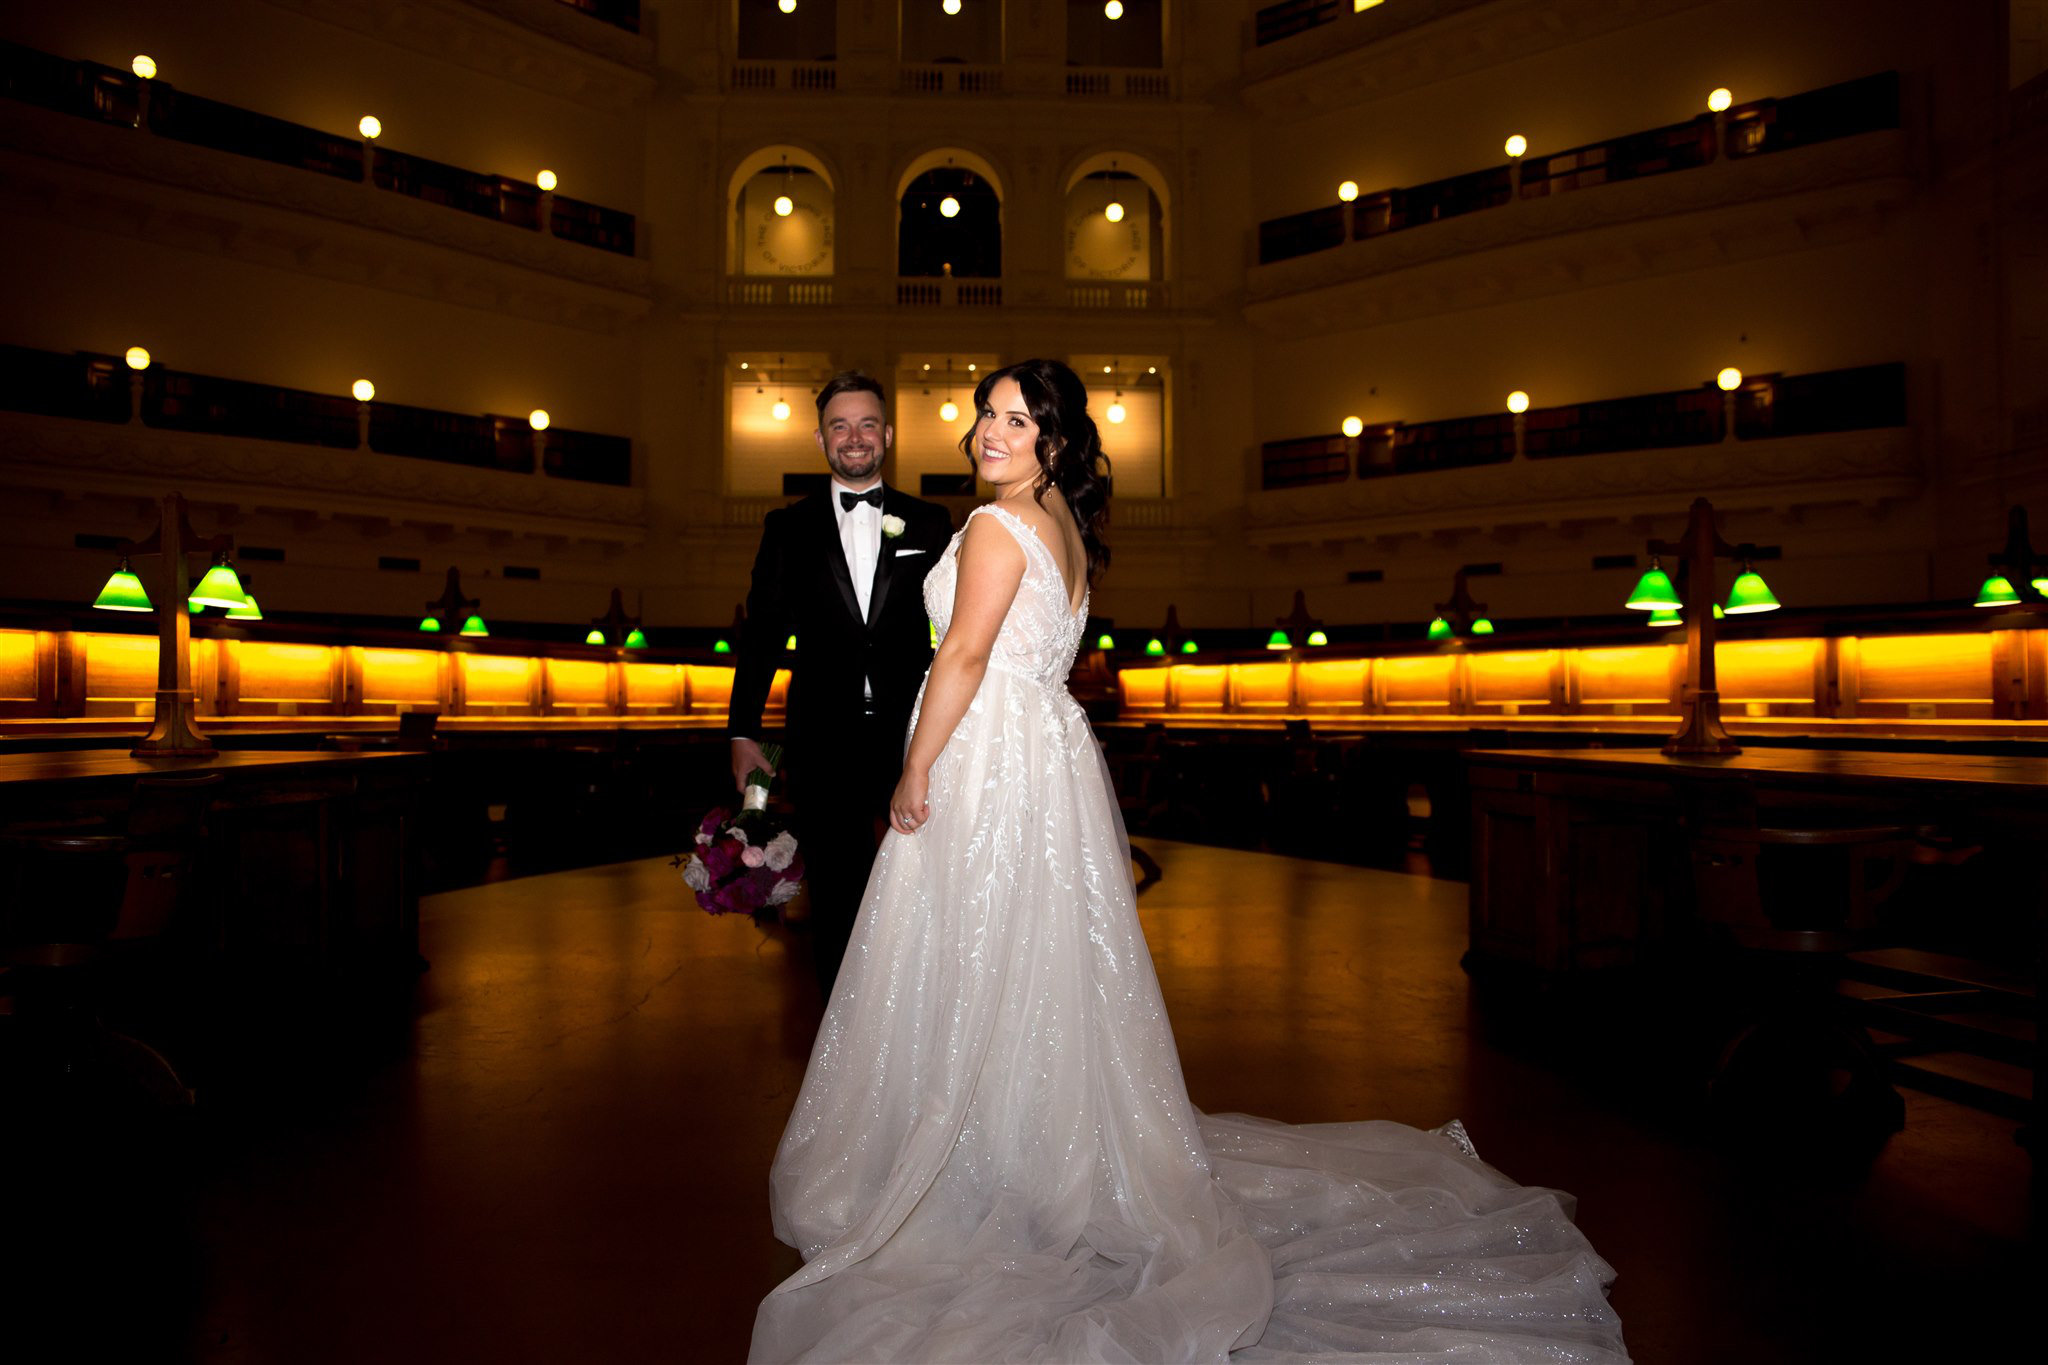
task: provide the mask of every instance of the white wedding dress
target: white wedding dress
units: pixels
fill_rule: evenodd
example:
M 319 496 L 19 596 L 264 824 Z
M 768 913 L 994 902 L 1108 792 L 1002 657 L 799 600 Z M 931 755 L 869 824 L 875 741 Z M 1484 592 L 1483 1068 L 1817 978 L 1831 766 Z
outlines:
M 930 773 L 931 818 L 916 836 L 886 836 L 771 1179 L 774 1228 L 807 1262 L 759 1306 L 750 1356 L 755 1362 L 1191 1362 L 1195 1361 L 1620 1362 L 1627 1359 L 1604 1289 L 1613 1274 L 1570 1221 L 1567 1195 L 1516 1185 L 1480 1161 L 1456 1123 L 1431 1133 L 1383 1122 L 1295 1126 L 1193 1109 L 1139 920 L 1122 825 L 1091 728 L 1065 687 L 1087 613 L 1072 610 L 1053 555 L 1014 513 L 982 506 L 1022 544 L 1028 566 L 975 698 Z M 926 608 L 942 633 L 951 621 L 959 534 L 925 583 Z

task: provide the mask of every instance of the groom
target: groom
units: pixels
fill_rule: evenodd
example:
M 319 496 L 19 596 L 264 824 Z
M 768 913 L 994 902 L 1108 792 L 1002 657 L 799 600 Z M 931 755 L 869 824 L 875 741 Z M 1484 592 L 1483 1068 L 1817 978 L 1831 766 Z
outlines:
M 797 828 L 809 880 L 816 969 L 829 998 L 875 856 L 879 828 L 900 773 L 911 710 L 932 654 L 922 592 L 925 577 L 951 538 L 948 511 L 883 485 L 880 468 L 893 439 L 879 382 L 849 370 L 834 376 L 819 393 L 817 441 L 832 473 L 829 488 L 767 514 L 753 572 L 730 697 L 728 729 L 735 786 L 755 767 L 768 768 L 760 749 L 761 717 L 776 668 L 792 668 L 785 732 Z M 784 650 L 792 633 L 799 644 L 795 655 Z

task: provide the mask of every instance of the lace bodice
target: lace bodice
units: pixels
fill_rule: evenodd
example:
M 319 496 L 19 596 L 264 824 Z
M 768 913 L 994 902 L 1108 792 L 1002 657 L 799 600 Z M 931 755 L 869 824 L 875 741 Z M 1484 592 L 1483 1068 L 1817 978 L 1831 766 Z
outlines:
M 1085 590 L 1079 611 L 1070 608 L 1067 588 L 1052 552 L 1021 518 L 994 503 L 976 508 L 969 516 L 992 515 L 1017 539 L 1026 557 L 1026 572 L 990 653 L 990 667 L 1025 676 L 1048 686 L 1063 687 L 1075 661 L 1087 618 L 1088 596 Z M 967 528 L 963 525 L 926 578 L 923 591 L 926 610 L 942 640 L 952 619 L 958 572 L 958 553 Z

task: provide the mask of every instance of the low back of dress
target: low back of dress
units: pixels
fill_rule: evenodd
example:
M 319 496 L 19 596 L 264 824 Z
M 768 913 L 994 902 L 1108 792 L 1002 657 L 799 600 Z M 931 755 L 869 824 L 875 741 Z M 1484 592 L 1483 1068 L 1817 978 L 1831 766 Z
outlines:
M 991 654 L 990 665 L 1050 686 L 1061 686 L 1072 669 L 1084 631 L 1089 597 L 1085 590 L 1078 610 L 1072 607 L 1067 586 L 1052 551 L 1020 517 L 995 503 L 976 508 L 969 518 L 988 515 L 1003 525 L 1017 539 L 1026 557 L 1026 570 L 1011 609 L 1001 625 Z M 924 597 L 927 613 L 942 641 L 951 624 L 958 573 L 958 555 L 967 530 L 963 527 L 925 580 Z

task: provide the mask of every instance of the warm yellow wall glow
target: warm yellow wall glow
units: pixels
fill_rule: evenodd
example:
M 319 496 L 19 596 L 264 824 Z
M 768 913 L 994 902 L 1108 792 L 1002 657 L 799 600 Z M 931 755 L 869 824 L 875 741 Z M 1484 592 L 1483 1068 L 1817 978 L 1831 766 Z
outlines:
M 89 634 L 82 636 L 86 661 L 88 701 L 129 701 L 154 700 L 156 687 L 158 642 L 154 636 L 132 636 Z
M 1962 701 L 1985 702 L 1991 701 L 1993 635 L 1983 634 L 1864 638 L 1859 641 L 1861 666 L 1858 699 L 1881 702 Z
M 1450 679 L 1454 661 L 1450 655 L 1425 656 L 1381 659 L 1376 665 L 1384 702 L 1389 707 L 1449 707 Z
M 466 700 L 469 704 L 500 705 L 524 705 L 528 699 L 529 659 L 476 654 L 457 655 L 463 672 Z
M 1670 674 L 1672 656 L 1679 646 L 1658 646 L 1582 650 L 1577 657 L 1580 698 L 1582 702 L 1600 704 L 1658 702 L 1671 701 Z
M 627 706 L 631 708 L 654 708 L 672 710 L 679 709 L 682 665 L 629 663 L 624 666 Z
M 729 703 L 732 684 L 733 672 L 731 668 L 699 666 L 686 667 L 692 709 L 723 711 Z
M 603 705 L 606 700 L 609 665 L 598 661 L 550 659 L 546 662 L 551 698 L 554 705 Z
M 1259 709 L 1285 708 L 1290 700 L 1291 665 L 1283 663 L 1238 664 L 1232 666 L 1233 684 L 1238 704 L 1246 708 Z
M 239 657 L 240 676 L 238 696 L 246 701 L 330 702 L 334 700 L 333 648 L 328 646 L 243 642 L 230 642 Z
M 1725 641 L 1718 644 L 1716 654 L 1719 690 L 1725 702 L 1756 701 L 1814 703 L 1816 657 L 1823 643 L 1815 639 L 1796 640 Z
M 790 670 L 777 670 L 772 680 L 769 699 L 770 706 L 786 706 L 791 676 Z
M 1128 709 L 1152 709 L 1163 708 L 1167 701 L 1168 670 L 1161 668 L 1129 669 L 1119 672 L 1117 677 L 1123 700 L 1123 706 Z
M 1547 704 L 1550 698 L 1550 685 L 1557 652 L 1547 650 L 1469 655 L 1472 701 L 1481 704 L 1496 704 L 1506 702 Z
M 1225 706 L 1229 672 L 1225 666 L 1197 665 L 1178 665 L 1173 668 L 1174 684 L 1181 710 L 1220 710 Z
M 361 650 L 363 700 L 370 703 L 431 703 L 439 701 L 440 654 L 429 651 L 365 648 Z
M 1300 666 L 1299 685 L 1303 704 L 1307 709 L 1330 708 L 1355 708 L 1363 706 L 1370 665 L 1368 660 L 1307 661 Z
M 37 693 L 37 635 L 31 631 L 0 631 L 0 700 L 35 700 Z

